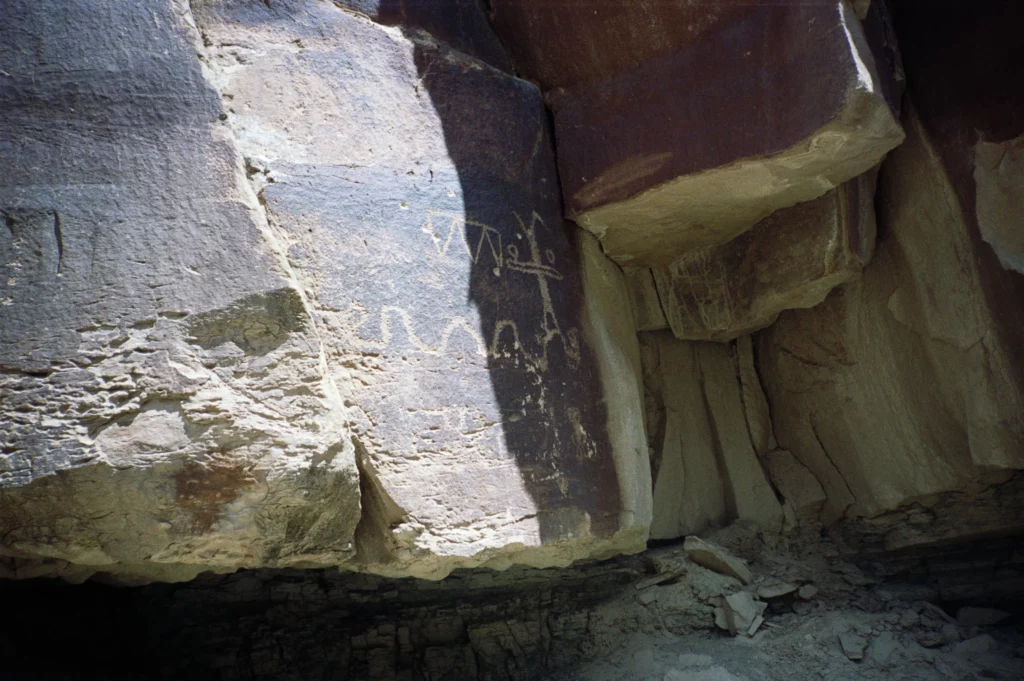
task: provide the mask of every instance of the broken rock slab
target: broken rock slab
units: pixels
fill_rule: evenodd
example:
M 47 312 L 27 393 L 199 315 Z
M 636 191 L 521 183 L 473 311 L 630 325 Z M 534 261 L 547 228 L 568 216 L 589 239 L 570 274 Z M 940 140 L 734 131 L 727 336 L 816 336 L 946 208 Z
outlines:
M 190 579 L 202 571 L 230 571 L 245 567 L 345 565 L 355 556 L 354 536 L 361 510 L 354 450 L 346 429 L 347 414 L 322 363 L 322 341 L 298 284 L 290 276 L 244 173 L 216 91 L 207 82 L 194 45 L 198 37 L 178 3 L 16 1 L 5 3 L 0 28 L 0 66 L 6 83 L 0 91 L 0 138 L 6 165 L 0 188 L 0 270 L 0 487 L 0 555 L 17 565 L 16 576 L 69 576 L 80 581 L 97 572 L 113 573 L 128 581 Z
M 757 601 L 752 594 L 746 591 L 741 591 L 722 598 L 722 605 L 716 609 L 716 625 L 728 631 L 733 635 L 743 635 L 752 636 L 764 621 L 762 616 L 768 604 L 764 602 Z
M 821 3 L 763 3 L 749 8 L 742 16 L 681 50 L 648 61 L 607 80 L 573 91 L 550 93 L 567 216 L 599 236 L 606 252 L 622 265 L 667 265 L 687 252 L 727 242 L 779 209 L 817 198 L 874 166 L 904 138 L 885 97 L 860 23 L 845 0 Z
M 457 566 L 553 565 L 644 548 L 650 517 L 650 482 L 643 427 L 638 347 L 621 273 L 592 236 L 563 221 L 553 150 L 541 95 L 535 86 L 415 31 L 400 33 L 328 3 L 248 3 L 223 1 L 195 4 L 196 20 L 208 44 L 206 52 L 240 147 L 260 168 L 254 175 L 269 218 L 288 247 L 288 263 L 316 311 L 325 345 L 324 356 L 341 399 L 349 406 L 364 495 L 364 517 L 357 540 L 362 569 L 391 576 L 442 577 Z
M 778 210 L 750 229 L 725 243 L 687 251 L 671 264 L 651 268 L 652 287 L 642 272 L 629 274 L 628 279 L 635 287 L 631 293 L 640 328 L 654 328 L 661 317 L 679 339 L 727 341 L 771 325 L 783 309 L 809 308 L 819 304 L 832 289 L 857 277 L 870 258 L 875 239 L 875 223 L 873 202 L 876 173 L 871 171 L 816 199 Z
M 749 584 L 753 579 L 753 575 L 744 561 L 728 553 L 725 549 L 694 536 L 690 536 L 685 539 L 684 547 L 691 560 L 704 567 L 740 580 L 744 584 Z

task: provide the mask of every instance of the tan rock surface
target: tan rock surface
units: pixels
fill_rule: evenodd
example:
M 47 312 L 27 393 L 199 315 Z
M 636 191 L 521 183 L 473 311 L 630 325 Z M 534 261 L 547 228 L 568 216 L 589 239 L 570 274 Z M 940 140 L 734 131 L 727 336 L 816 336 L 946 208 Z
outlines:
M 785 312 L 760 338 L 761 376 L 768 394 L 778 445 L 790 451 L 821 483 L 828 498 L 822 516 L 827 522 L 842 516 L 873 516 L 913 500 L 947 491 L 974 489 L 1008 480 L 1024 463 L 1024 397 L 1014 357 L 1019 348 L 1002 327 L 1000 303 L 988 298 L 987 271 L 972 253 L 988 246 L 974 239 L 971 213 L 964 211 L 951 176 L 915 109 L 905 111 L 909 139 L 884 166 L 880 186 L 880 220 L 885 233 L 863 278 L 836 291 L 817 309 Z M 963 531 L 978 531 L 964 518 Z M 979 512 L 979 519 L 996 520 L 988 514 Z
M 460 566 L 552 565 L 643 548 L 650 516 L 650 486 L 641 408 L 638 349 L 621 273 L 593 241 L 562 221 L 554 155 L 538 88 L 412 31 L 389 29 L 321 2 L 290 9 L 222 2 L 197 5 L 197 22 L 209 44 L 208 59 L 242 152 L 251 158 L 270 220 L 289 244 L 289 261 L 323 324 L 329 365 L 345 402 L 350 406 L 367 510 L 357 538 L 361 568 L 383 574 L 437 578 Z
M 680 339 L 727 341 L 771 325 L 782 310 L 817 306 L 833 288 L 857 277 L 870 257 L 875 241 L 874 190 L 876 172 L 869 172 L 820 198 L 777 211 L 747 231 L 725 243 L 685 253 L 671 265 L 652 267 L 648 276 L 643 269 L 626 268 L 639 329 L 669 328 Z
M 643 549 L 651 513 L 649 465 L 643 428 L 638 347 L 622 274 L 591 237 L 564 223 L 545 111 L 537 87 L 448 47 L 415 28 L 382 26 L 330 3 L 167 2 L 141 8 L 112 2 L 63 10 L 46 3 L 21 3 L 0 31 L 17 49 L 0 52 L 12 84 L 1 92 L 0 140 L 14 140 L 14 184 L 0 184 L 0 264 L 6 274 L 0 287 L 0 554 L 18 575 L 61 574 L 80 580 L 95 572 L 117 573 L 124 581 L 188 579 L 205 570 L 326 566 L 438 578 L 459 566 L 549 565 Z M 45 33 L 45 54 L 23 41 Z
M 749 415 L 744 402 L 744 387 L 738 377 L 738 353 L 730 345 L 679 341 L 666 332 L 641 333 L 649 444 L 652 451 L 652 469 L 654 481 L 654 506 L 651 536 L 656 539 L 671 538 L 702 531 L 738 518 L 752 521 L 769 531 L 779 531 L 782 523 L 782 509 L 761 467 L 748 423 L 759 423 Z M 755 387 L 747 385 L 750 403 Z M 759 439 L 771 436 L 757 430 Z

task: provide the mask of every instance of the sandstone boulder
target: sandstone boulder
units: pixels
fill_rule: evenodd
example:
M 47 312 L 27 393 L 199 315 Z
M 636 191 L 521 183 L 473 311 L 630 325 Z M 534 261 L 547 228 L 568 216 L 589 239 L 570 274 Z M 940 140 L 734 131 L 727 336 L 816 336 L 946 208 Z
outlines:
M 771 325 L 783 309 L 814 307 L 836 286 L 856 278 L 869 258 L 875 241 L 874 194 L 875 172 L 869 172 L 815 200 L 778 210 L 746 232 L 725 243 L 686 252 L 670 265 L 650 268 L 650 274 L 627 267 L 635 315 L 642 330 L 667 326 L 681 339 L 727 341 Z
M 559 169 L 568 216 L 599 236 L 608 255 L 625 265 L 667 265 L 688 250 L 724 243 L 780 208 L 815 199 L 877 164 L 904 137 L 882 90 L 882 82 L 861 25 L 847 1 L 804 4 L 784 3 L 749 5 L 741 16 L 684 48 L 647 61 L 606 80 L 550 96 L 555 121 Z
M 0 537 L 0 555 L 14 559 L 18 574 L 121 572 L 145 579 L 188 579 L 203 570 L 272 565 L 344 564 L 354 556 L 354 533 L 360 514 L 358 478 L 343 405 L 327 372 L 317 323 L 263 218 L 222 115 L 218 94 L 206 83 L 182 10 L 169 4 L 15 2 L 5 4 L 0 41 L 5 84 L 0 91 L 0 147 L 6 162 L 0 189 L 0 268 Z
M 906 108 L 907 143 L 883 167 L 880 189 L 880 221 L 885 235 L 862 279 L 838 289 L 817 309 L 787 311 L 760 338 L 761 369 L 779 445 L 788 450 L 820 480 L 827 497 L 822 519 L 876 515 L 922 497 L 1006 482 L 1024 465 L 1024 397 L 1019 376 L 1020 331 L 1005 327 L 1007 311 L 984 281 L 994 272 L 980 263 L 996 256 L 979 237 L 971 212 L 965 211 L 945 165 L 914 107 Z M 939 535 L 977 532 L 995 520 L 998 525 L 1020 511 L 1020 502 L 992 508 L 995 517 L 977 508 L 964 515 L 948 506 L 949 521 L 913 534 L 893 527 L 892 546 Z M 997 263 L 994 271 L 1007 274 Z
M 1013 190 L 1024 90 L 1008 87 L 990 65 L 999 62 L 1019 71 L 1022 64 L 1014 27 L 1024 20 L 1024 7 L 942 2 L 927 9 L 914 3 L 894 3 L 894 20 L 911 89 L 903 114 L 909 140 L 883 164 L 878 191 L 879 240 L 874 258 L 860 280 L 843 286 L 813 310 L 786 311 L 759 339 L 760 367 L 779 444 L 804 464 L 822 485 L 827 496 L 822 519 L 869 517 L 870 521 L 845 523 L 851 540 L 875 550 L 891 550 L 1018 529 L 1024 516 L 1024 475 L 1024 325 L 1024 280 L 1013 267 L 1013 235 L 1019 233 Z
M 288 247 L 288 262 L 309 298 L 323 332 L 327 364 L 343 401 L 349 405 L 363 487 L 364 519 L 357 537 L 362 568 L 391 575 L 441 576 L 459 565 L 564 564 L 576 558 L 642 549 L 650 514 L 650 486 L 642 420 L 638 350 L 622 276 L 593 239 L 562 221 L 554 155 L 539 89 L 435 41 L 397 34 L 356 15 L 317 2 L 265 7 L 222 1 L 197 6 L 196 20 L 209 45 L 208 57 L 242 153 L 248 156 L 269 218 Z
M 0 263 L 6 274 L 0 293 L 0 556 L 15 575 L 117 573 L 124 579 L 174 579 L 242 567 L 338 565 L 396 575 L 442 576 L 458 565 L 549 564 L 643 548 L 650 516 L 650 479 L 643 431 L 639 355 L 623 277 L 592 237 L 563 223 L 551 142 L 539 90 L 418 30 L 386 27 L 327 2 L 166 2 L 144 7 L 102 2 L 67 9 L 48 2 L 14 3 L 0 28 L 4 74 L 0 144 L 13 165 L 0 184 Z

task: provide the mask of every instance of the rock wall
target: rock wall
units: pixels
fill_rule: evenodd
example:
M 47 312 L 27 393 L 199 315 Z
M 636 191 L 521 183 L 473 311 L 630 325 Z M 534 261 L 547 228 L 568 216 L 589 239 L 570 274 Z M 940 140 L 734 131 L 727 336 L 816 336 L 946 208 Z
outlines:
M 462 567 L 549 566 L 643 550 L 648 539 L 672 539 L 743 519 L 771 533 L 827 526 L 847 546 L 885 550 L 1021 529 L 1024 456 L 1024 243 L 1020 238 L 1024 93 L 989 73 L 991 63 L 1024 64 L 1012 27 L 1021 9 L 954 5 L 929 13 L 910 2 L 720 3 L 646 2 L 589 13 L 574 3 L 476 2 L 168 0 L 141 5 L 13 0 L 0 27 L 0 218 L 0 576 L 116 574 L 121 581 L 185 580 L 205 571 L 329 566 L 393 577 L 440 578 Z
M 1024 391 L 1021 374 L 1024 340 L 1020 302 L 1024 284 L 1012 263 L 1012 245 L 995 235 L 1019 231 L 1015 211 L 1003 188 L 1015 172 L 1015 141 L 1024 129 L 1019 88 L 1006 88 L 988 69 L 988 63 L 1024 64 L 1006 25 L 1020 19 L 1019 9 L 947 6 L 948 12 L 921 13 L 910 3 L 893 3 L 910 86 L 903 117 L 908 140 L 883 164 L 878 197 L 880 234 L 874 259 L 858 282 L 845 285 L 814 310 L 787 311 L 758 340 L 761 370 L 779 442 L 812 471 L 827 493 L 822 519 L 877 517 L 873 529 L 856 526 L 888 548 L 1010 531 L 1021 526 L 1020 470 L 1024 463 Z M 993 161 L 995 148 L 1002 149 L 998 171 Z M 968 37 L 984 33 L 984 42 Z M 892 512 L 910 503 L 907 512 Z
M 440 577 L 459 565 L 555 564 L 643 548 L 650 516 L 650 486 L 641 410 L 638 348 L 621 275 L 586 235 L 563 223 L 547 118 L 537 88 L 434 38 L 450 17 L 429 15 L 391 29 L 355 11 L 315 2 L 260 4 L 227 1 L 130 7 L 110 2 L 59 10 L 44 3 L 16 3 L 5 26 L 4 140 L 14 164 L 0 196 L 7 229 L 0 237 L 6 279 L 2 317 L 4 397 L 0 551 L 13 574 L 115 572 L 139 579 L 175 579 L 242 567 L 338 565 L 384 573 Z M 31 48 L 36 33 L 47 36 L 42 54 Z M 128 37 L 115 41 L 110 27 L 122 27 Z

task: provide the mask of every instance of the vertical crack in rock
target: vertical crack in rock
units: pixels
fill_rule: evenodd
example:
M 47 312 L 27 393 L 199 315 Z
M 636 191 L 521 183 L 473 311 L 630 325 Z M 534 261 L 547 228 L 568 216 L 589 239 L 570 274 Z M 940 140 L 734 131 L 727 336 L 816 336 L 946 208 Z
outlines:
M 722 486 L 727 517 L 732 518 L 738 517 L 738 506 L 734 487 L 726 460 L 717 423 L 708 398 L 703 364 L 697 361 L 697 369 L 699 376 L 700 392 L 707 423 L 710 430 L 711 438 L 717 469 Z
M 356 462 L 359 475 L 361 514 L 355 532 L 356 563 L 361 565 L 390 563 L 395 554 L 395 544 L 392 529 L 404 519 L 405 513 L 388 494 L 373 470 L 367 451 L 360 441 L 353 436 L 352 441 L 356 454 Z
M 54 225 L 54 234 L 57 252 L 57 258 L 56 275 L 59 276 L 63 274 L 64 264 L 64 247 L 65 249 L 63 234 L 62 230 L 60 213 L 55 210 L 53 215 Z
M 836 516 L 842 518 L 846 513 L 856 502 L 856 497 L 848 482 L 829 452 L 820 436 L 812 413 L 808 421 L 811 432 L 820 450 L 833 470 L 835 474 L 842 482 L 848 495 L 849 499 L 846 504 Z M 831 486 L 822 485 L 825 490 L 829 490 Z M 823 509 L 823 513 L 827 512 Z

